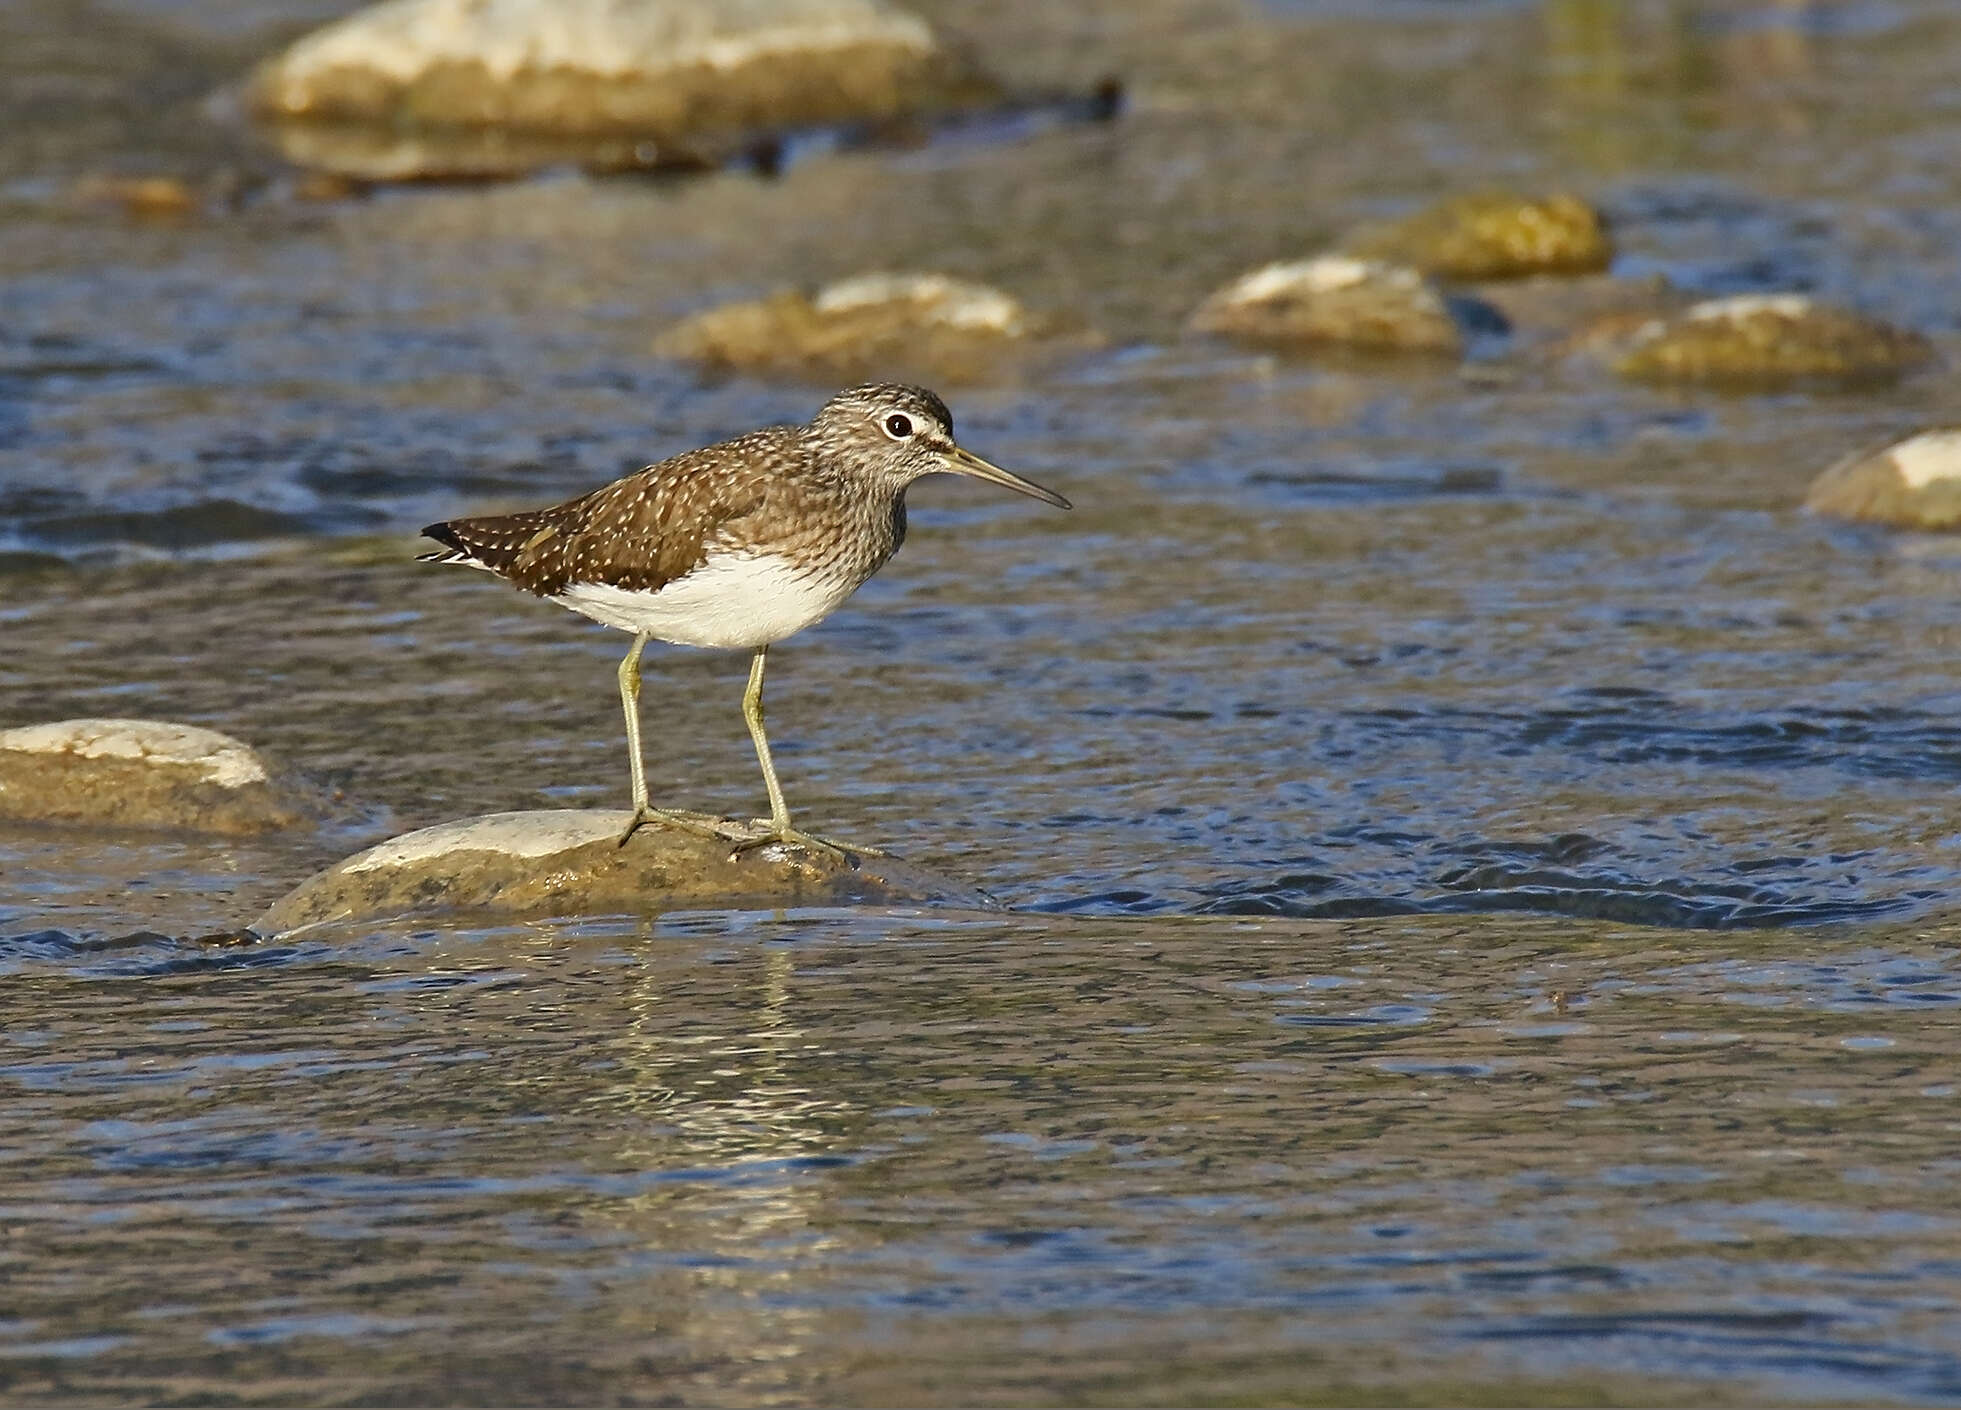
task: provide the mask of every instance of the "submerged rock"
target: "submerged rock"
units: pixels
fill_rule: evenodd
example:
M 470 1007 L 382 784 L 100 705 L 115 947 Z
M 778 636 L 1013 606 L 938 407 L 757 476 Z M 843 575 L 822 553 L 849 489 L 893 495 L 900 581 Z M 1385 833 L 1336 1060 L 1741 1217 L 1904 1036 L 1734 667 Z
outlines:
M 496 814 L 452 822 L 399 836 L 350 858 L 296 888 L 251 925 L 256 935 L 270 937 L 319 923 L 374 920 L 417 914 L 470 910 L 514 917 L 657 912 L 686 909 L 858 904 L 939 904 L 988 909 L 993 902 L 976 889 L 892 857 L 856 853 L 846 860 L 796 847 L 770 846 L 731 855 L 732 842 L 762 834 L 749 824 L 690 814 L 723 837 L 653 821 L 642 827 L 623 848 L 616 842 L 630 815 L 623 811 L 560 810 Z
M 758 138 L 797 127 L 885 120 L 991 97 L 992 87 L 949 55 L 924 20 L 884 0 L 385 0 L 303 38 L 256 71 L 245 95 L 253 111 L 278 123 L 277 135 L 289 159 L 371 180 L 514 174 L 555 161 L 620 168 L 689 165 L 717 159 Z
M 252 748 L 228 735 L 190 725 L 138 719 L 76 719 L 0 731 L 0 817 L 20 820 L 131 827 L 182 829 L 237 835 L 260 833 L 297 824 L 311 811 L 294 791 L 280 786 Z
M 77 206 L 114 209 L 133 219 L 170 220 L 195 215 L 202 206 L 202 199 L 183 179 L 173 176 L 128 176 L 94 175 L 78 179 L 69 190 L 70 200 Z
M 1207 298 L 1190 319 L 1192 329 L 1270 344 L 1332 345 L 1361 350 L 1459 355 L 1463 337 L 1441 292 L 1413 268 L 1339 255 L 1326 255 L 1297 261 L 1271 264 L 1247 273 Z
M 1086 339 L 1064 339 L 1054 324 L 1029 313 L 1015 298 L 990 286 L 933 273 L 871 273 L 830 284 L 812 295 L 791 291 L 705 310 L 665 330 L 653 343 L 657 355 L 696 363 L 710 370 L 786 375 L 828 382 L 876 377 L 961 383 L 991 380 L 1033 355 Z
M 1704 301 L 1673 317 L 1642 320 L 1613 320 L 1593 332 L 1591 340 L 1608 348 L 1615 371 L 1634 380 L 1770 386 L 1802 381 L 1864 381 L 1890 379 L 1933 361 L 1933 345 L 1917 333 L 1800 295 L 1748 295 Z
M 1809 488 L 1804 505 L 1813 512 L 1847 520 L 1878 523 L 1904 528 L 1946 531 L 1961 529 L 1961 427 L 1923 431 L 1879 451 L 1852 454 L 1824 471 Z
M 1341 243 L 1354 254 L 1407 264 L 1438 278 L 1467 281 L 1514 278 L 1540 274 L 1585 274 L 1605 270 L 1613 258 L 1613 243 L 1599 211 L 1575 196 L 1528 197 L 1506 192 L 1484 192 L 1450 197 L 1397 222 L 1359 229 Z

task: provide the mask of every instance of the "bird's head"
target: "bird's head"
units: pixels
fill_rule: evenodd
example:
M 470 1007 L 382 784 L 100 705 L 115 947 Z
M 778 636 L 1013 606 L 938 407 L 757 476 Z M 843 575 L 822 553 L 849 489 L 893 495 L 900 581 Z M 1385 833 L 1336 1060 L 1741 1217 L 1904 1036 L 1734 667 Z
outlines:
M 849 389 L 828 400 L 807 428 L 824 457 L 899 491 L 921 476 L 942 471 L 989 481 L 1063 509 L 1072 507 L 1065 497 L 990 463 L 958 446 L 953 436 L 951 415 L 943 401 L 928 389 L 899 384 L 875 383 Z

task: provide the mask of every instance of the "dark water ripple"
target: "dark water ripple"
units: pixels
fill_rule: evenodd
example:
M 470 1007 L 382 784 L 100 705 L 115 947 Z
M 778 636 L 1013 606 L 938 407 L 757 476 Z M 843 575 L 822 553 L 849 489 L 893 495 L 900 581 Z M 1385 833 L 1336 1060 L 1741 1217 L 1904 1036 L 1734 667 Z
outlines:
M 1342 711 L 1332 722 L 1314 710 L 1133 705 L 1114 712 L 1126 720 L 1213 727 L 1256 779 L 1265 771 L 1367 777 L 1396 796 L 1408 825 L 1342 822 L 1307 832 L 1241 813 L 1205 822 L 1177 808 L 1146 819 L 1082 810 L 1050 816 L 1043 825 L 1061 829 L 1127 824 L 1152 836 L 1168 854 L 1195 845 L 1217 847 L 1225 876 L 1182 892 L 1146 885 L 1043 898 L 1036 908 L 1060 913 L 1139 914 L 1194 910 L 1200 914 L 1347 917 L 1518 910 L 1670 927 L 1751 928 L 1872 920 L 1921 912 L 1956 894 L 1954 869 L 1943 860 L 1890 855 L 1885 847 L 1845 847 L 1813 822 L 1762 844 L 1709 830 L 1721 817 L 1699 818 L 1693 787 L 1654 805 L 1617 800 L 1617 829 L 1505 837 L 1480 828 L 1479 798 L 1457 796 L 1463 785 L 1423 783 L 1429 769 L 1453 778 L 1517 758 L 1531 767 L 1505 787 L 1523 792 L 1632 778 L 1764 778 L 1757 786 L 1789 791 L 1793 799 L 1827 798 L 1848 785 L 1912 785 L 1934 805 L 1961 777 L 1961 727 L 1929 709 L 1795 705 L 1764 712 L 1690 705 L 1664 692 L 1617 686 L 1567 690 L 1553 706 L 1522 710 L 1435 705 Z M 1424 825 L 1422 793 L 1404 797 L 1410 784 L 1439 788 L 1459 804 L 1459 830 Z M 1291 786 L 1288 795 L 1309 816 L 1328 810 L 1318 792 Z M 1422 653 L 1389 654 L 1400 666 Z
M 1440 707 L 1372 710 L 1349 717 L 1366 731 L 1387 735 L 1483 740 L 1495 755 L 1520 755 L 1544 748 L 1568 750 L 1609 765 L 1660 763 L 1743 769 L 1820 769 L 1861 777 L 1935 783 L 1961 782 L 1961 723 L 1903 707 L 1832 708 L 1795 706 L 1775 713 L 1741 716 L 1684 705 L 1662 693 L 1617 688 L 1573 692 L 1584 705 L 1519 712 Z
M 473 501 L 555 498 L 586 488 L 600 478 L 573 453 L 549 448 L 540 457 L 501 462 L 467 457 L 439 446 L 385 449 L 356 440 L 270 439 L 241 432 L 197 449 L 191 458 L 197 469 L 181 485 L 136 489 L 105 503 L 72 487 L 26 486 L 0 491 L 0 539 L 24 550 L 99 558 L 118 547 L 186 554 L 269 539 L 341 535 L 412 528 Z M 645 461 L 629 457 L 614 473 L 637 469 Z M 211 494 L 213 487 L 231 490 L 250 499 Z
M 1201 890 L 1200 914 L 1335 917 L 1537 911 L 1629 924 L 1695 928 L 1748 928 L 1868 920 L 1914 912 L 1945 894 L 1930 888 L 1886 898 L 1863 897 L 1856 888 L 1826 881 L 1824 865 L 1803 861 L 1784 864 L 1784 885 L 1674 877 L 1656 879 L 1615 867 L 1569 868 L 1539 865 L 1528 843 L 1453 843 L 1434 838 L 1408 838 L 1407 890 L 1397 894 L 1370 893 L 1368 886 L 1381 878 L 1346 879 L 1332 870 L 1310 869 L 1329 860 L 1311 855 L 1286 860 L 1289 870 L 1270 880 L 1232 881 Z M 1609 845 L 1587 838 L 1587 849 L 1613 850 Z M 1551 850 L 1566 851 L 1575 839 L 1564 839 Z M 1083 904 L 1071 910 L 1104 909 Z
M 1496 1327 L 1467 1329 L 1459 1333 L 1471 1341 L 1523 1342 L 1567 1348 L 1566 1355 L 1592 1362 L 1602 1360 L 1632 1365 L 1660 1358 L 1673 1359 L 1690 1374 L 1724 1377 L 1746 1369 L 1804 1377 L 1822 1396 L 1859 1395 L 1855 1388 L 1883 1381 L 1901 1393 L 1941 1403 L 1961 1392 L 1961 1358 L 1908 1345 L 1876 1346 L 1861 1339 L 1826 1335 L 1831 1329 L 1890 1310 L 1880 1302 L 1846 1318 L 1802 1311 L 1743 1312 L 1720 1309 L 1608 1316 L 1545 1316 Z
M 0 937 L 0 974 L 28 966 L 55 964 L 80 967 L 97 976 L 139 978 L 277 967 L 324 953 L 319 947 L 251 943 L 245 934 L 177 937 L 146 931 L 112 935 L 94 935 L 47 928 Z

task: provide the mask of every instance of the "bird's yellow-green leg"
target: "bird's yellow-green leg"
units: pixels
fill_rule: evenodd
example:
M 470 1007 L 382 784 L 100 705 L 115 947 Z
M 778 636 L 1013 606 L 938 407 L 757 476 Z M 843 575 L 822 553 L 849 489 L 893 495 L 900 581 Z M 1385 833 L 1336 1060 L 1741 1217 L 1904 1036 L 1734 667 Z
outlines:
M 768 832 L 761 836 L 744 840 L 733 849 L 736 853 L 779 842 L 830 852 L 847 861 L 852 853 L 885 855 L 874 848 L 844 844 L 813 834 L 794 829 L 773 763 L 765 729 L 762 693 L 767 646 L 756 649 L 743 702 L 743 713 L 763 772 L 771 809 Z
M 617 844 L 623 847 L 639 828 L 651 819 L 658 819 L 667 824 L 721 838 L 725 835 L 701 820 L 670 811 L 650 808 L 644 770 L 639 711 L 642 653 L 650 638 L 645 634 L 638 634 L 618 670 L 618 678 L 626 725 L 630 767 L 633 813 Z
M 628 837 L 646 812 L 648 801 L 643 764 L 639 709 L 641 681 L 641 656 L 650 638 L 645 634 L 637 634 L 617 673 L 624 714 L 629 755 L 632 803 L 635 821 L 628 829 Z

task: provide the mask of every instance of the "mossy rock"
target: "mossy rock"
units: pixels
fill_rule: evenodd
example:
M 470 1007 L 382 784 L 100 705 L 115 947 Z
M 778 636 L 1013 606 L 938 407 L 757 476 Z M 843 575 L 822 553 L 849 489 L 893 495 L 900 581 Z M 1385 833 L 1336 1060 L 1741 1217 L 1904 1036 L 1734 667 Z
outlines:
M 1065 334 L 1057 322 L 1034 315 L 1010 295 L 986 285 L 932 273 L 874 273 L 839 281 L 810 294 L 794 290 L 708 309 L 665 330 L 653 341 L 656 355 L 694 363 L 706 370 L 786 376 L 827 383 L 875 378 L 967 384 L 997 380 L 1033 359 L 1093 342 L 1087 334 Z
M 307 926 L 466 912 L 510 918 L 653 913 L 679 910 L 852 905 L 948 905 L 972 909 L 992 909 L 989 897 L 970 886 L 887 855 L 852 852 L 844 856 L 796 846 L 772 845 L 735 853 L 736 842 L 763 835 L 756 824 L 689 814 L 700 830 L 655 820 L 641 827 L 623 847 L 618 840 L 630 816 L 624 811 L 554 810 L 496 814 L 456 821 L 399 836 L 353 856 L 295 888 L 254 922 L 250 930 L 261 938 L 287 934 Z
M 290 827 L 319 816 L 318 802 L 293 784 L 281 782 L 253 749 L 230 736 L 194 726 L 164 721 L 92 718 L 67 720 L 0 731 L 0 817 L 20 821 L 249 835 Z
M 1961 427 L 1926 430 L 1878 451 L 1852 454 L 1824 471 L 1808 489 L 1804 506 L 1813 512 L 1841 519 L 1911 529 L 1942 531 L 1961 530 Z
M 1442 293 L 1419 272 L 1407 267 L 1337 255 L 1326 255 L 1302 260 L 1270 264 L 1245 274 L 1209 296 L 1190 317 L 1193 331 L 1224 335 L 1268 346 L 1327 347 L 1372 352 L 1399 352 L 1454 356 L 1462 352 L 1463 336 Z
M 1450 197 L 1393 223 L 1364 227 L 1341 242 L 1353 254 L 1406 264 L 1440 279 L 1468 281 L 1516 278 L 1540 274 L 1588 274 L 1607 269 L 1615 250 L 1603 216 L 1591 205 L 1572 195 L 1527 196 L 1504 192 L 1480 192 Z
M 1751 295 L 1702 302 L 1673 317 L 1646 320 L 1630 328 L 1605 329 L 1607 342 L 1620 348 L 1612 363 L 1617 372 L 1636 381 L 1774 386 L 1810 381 L 1861 382 L 1890 380 L 1934 361 L 1934 347 L 1923 336 L 1846 309 L 1823 304 L 1801 295 Z

